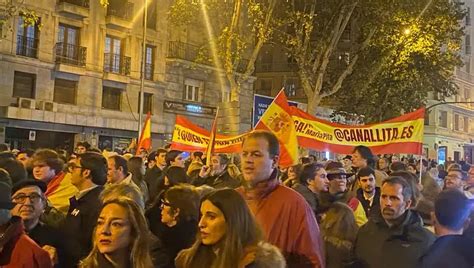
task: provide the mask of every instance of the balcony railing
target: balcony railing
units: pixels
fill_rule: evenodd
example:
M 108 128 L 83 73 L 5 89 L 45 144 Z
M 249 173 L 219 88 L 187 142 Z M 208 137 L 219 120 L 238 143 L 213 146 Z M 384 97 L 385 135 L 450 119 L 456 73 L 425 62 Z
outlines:
M 67 44 L 62 42 L 60 42 L 56 44 L 56 50 L 55 48 L 56 56 L 56 63 L 59 63 L 70 64 L 84 67 L 86 62 L 86 56 L 87 48 L 71 44 Z
M 107 8 L 107 16 L 114 16 L 122 19 L 127 21 L 131 21 L 133 17 L 133 12 L 134 4 L 129 2 L 126 3 L 122 5 L 109 5 Z
M 123 56 L 118 54 L 104 53 L 104 71 L 107 72 L 119 74 L 124 75 L 129 75 L 130 73 L 130 68 L 131 58 L 129 57 Z
M 154 65 L 152 64 L 145 64 L 145 79 L 148 80 L 153 80 L 154 69 Z
M 17 47 L 16 54 L 28 57 L 35 58 L 37 57 L 37 53 L 39 40 L 34 38 L 30 38 L 22 35 L 17 35 Z
M 67 3 L 82 7 L 87 8 L 89 8 L 89 4 L 90 0 L 59 0 L 59 3 Z
M 295 63 L 282 62 L 272 63 L 264 63 L 260 62 L 256 64 L 255 72 L 289 72 L 296 71 L 297 69 L 297 64 Z

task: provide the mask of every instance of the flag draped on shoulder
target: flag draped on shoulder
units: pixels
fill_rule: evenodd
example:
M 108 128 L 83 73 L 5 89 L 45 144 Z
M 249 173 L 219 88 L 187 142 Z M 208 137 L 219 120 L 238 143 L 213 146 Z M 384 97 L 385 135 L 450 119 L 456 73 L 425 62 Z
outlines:
M 140 138 L 138 142 L 138 145 L 136 153 L 137 155 L 140 154 L 141 149 L 149 150 L 150 149 L 152 144 L 151 135 L 151 114 L 147 112 L 147 117 L 146 117 Z
M 256 123 L 255 129 L 259 129 L 268 130 L 275 134 L 279 141 L 280 145 L 280 160 L 279 165 L 282 167 L 289 167 L 298 164 L 299 158 L 297 137 L 293 119 L 290 113 L 290 108 L 283 88 L 278 94 L 262 116 L 257 124 Z

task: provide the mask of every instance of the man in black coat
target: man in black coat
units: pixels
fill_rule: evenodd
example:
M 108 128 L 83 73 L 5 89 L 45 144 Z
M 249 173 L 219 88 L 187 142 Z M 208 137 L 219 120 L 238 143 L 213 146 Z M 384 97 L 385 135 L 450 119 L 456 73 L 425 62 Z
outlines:
M 61 232 L 53 227 L 47 225 L 40 221 L 40 218 L 47 206 L 45 194 L 47 187 L 43 181 L 37 180 L 24 180 L 15 184 L 12 189 L 12 198 L 16 206 L 11 210 L 11 214 L 22 218 L 26 232 L 30 238 L 34 240 L 38 245 L 48 252 L 56 267 L 67 267 L 68 256 L 66 254 L 67 250 L 65 241 L 61 235 Z
M 438 195 L 435 202 L 435 210 L 432 215 L 435 231 L 438 237 L 434 243 L 420 260 L 420 267 L 438 268 L 470 268 L 474 267 L 474 256 L 471 251 L 474 247 L 474 241 L 463 235 L 463 230 L 469 221 L 469 215 L 472 207 L 472 203 L 468 199 L 461 191 L 455 190 L 445 190 Z
M 152 203 L 158 195 L 158 190 L 163 171 L 166 167 L 166 155 L 167 151 L 161 148 L 156 151 L 155 156 L 155 165 L 147 170 L 145 174 L 144 179 L 147 185 L 149 193 L 149 202 Z
M 107 180 L 107 161 L 101 154 L 88 152 L 81 155 L 71 163 L 70 170 L 72 174 L 71 178 L 71 182 L 79 191 L 78 195 L 70 199 L 70 207 L 64 225 L 64 230 L 68 236 L 69 242 L 74 246 L 75 250 L 71 259 L 76 265 L 79 260 L 88 255 L 92 247 L 92 240 L 93 230 L 96 224 L 101 207 L 101 203 L 99 197 Z
M 361 227 L 357 235 L 354 251 L 360 267 L 410 268 L 418 267 L 418 260 L 428 249 L 434 241 L 435 237 L 431 232 L 424 228 L 421 217 L 415 212 L 410 210 L 413 196 L 413 190 L 408 182 L 404 178 L 392 176 L 383 181 L 381 192 L 380 204 L 381 210 L 381 218 L 373 217 L 369 219 L 368 223 Z
M 235 178 L 230 175 L 228 171 L 228 166 L 230 159 L 224 154 L 216 154 L 211 157 L 210 164 L 202 167 L 198 177 L 193 181 L 193 185 L 197 186 L 206 185 L 210 186 L 217 189 L 224 188 L 238 188 L 241 184 L 241 180 L 239 177 Z

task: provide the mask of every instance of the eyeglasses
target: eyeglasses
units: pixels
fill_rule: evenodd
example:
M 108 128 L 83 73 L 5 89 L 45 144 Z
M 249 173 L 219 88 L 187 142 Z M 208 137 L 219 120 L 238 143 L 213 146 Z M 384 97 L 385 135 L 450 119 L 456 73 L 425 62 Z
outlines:
M 30 199 L 31 203 L 35 203 L 42 199 L 42 196 L 36 193 L 33 193 L 29 195 L 24 194 L 20 194 L 16 196 L 12 197 L 13 202 L 16 203 L 21 204 L 25 203 L 25 202 L 27 198 Z
M 68 165 L 68 170 L 71 172 L 76 169 L 79 168 L 83 169 L 82 168 L 84 167 L 71 163 L 69 164 Z

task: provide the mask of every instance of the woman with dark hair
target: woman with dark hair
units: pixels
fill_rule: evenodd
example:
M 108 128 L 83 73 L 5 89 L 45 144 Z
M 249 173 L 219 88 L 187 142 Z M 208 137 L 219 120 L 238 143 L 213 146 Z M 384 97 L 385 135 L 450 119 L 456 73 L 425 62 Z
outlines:
M 376 165 L 376 169 L 380 171 L 385 172 L 387 174 L 391 173 L 390 172 L 389 167 L 390 165 L 390 161 L 386 158 L 384 157 L 380 157 L 377 161 Z
M 340 202 L 334 202 L 330 207 L 326 213 L 324 218 L 321 223 L 321 233 L 325 244 L 326 258 L 326 268 L 335 268 L 348 267 L 353 264 L 354 258 L 352 252 L 358 229 L 353 213 L 351 208 L 345 204 Z
M 299 181 L 299 178 L 302 171 L 302 166 L 301 164 L 297 164 L 288 168 L 287 173 L 287 177 L 285 181 L 282 183 L 286 186 L 291 188 L 295 184 Z
M 150 238 L 147 223 L 141 209 L 136 202 L 128 198 L 121 197 L 121 198 L 109 200 L 102 207 L 93 236 L 93 247 L 89 255 L 81 261 L 79 267 L 84 268 L 125 267 L 144 268 L 153 267 L 152 259 L 150 255 Z
M 132 180 L 139 188 L 143 195 L 143 199 L 145 203 L 147 202 L 149 197 L 147 184 L 144 180 L 144 177 L 146 169 L 145 164 L 143 160 L 143 158 L 136 156 L 132 156 L 127 162 L 128 171 L 132 174 Z
M 194 242 L 197 230 L 199 214 L 200 196 L 193 186 L 181 184 L 170 188 L 163 194 L 161 202 L 161 228 L 158 229 L 157 237 L 159 242 L 153 254 L 157 262 L 155 267 L 164 268 L 171 268 L 175 267 L 174 260 L 180 251 L 191 246 Z
M 323 164 L 312 163 L 310 164 L 305 164 L 299 177 L 299 181 L 295 184 L 294 184 L 292 188 L 303 196 L 310 206 L 314 212 L 317 217 L 319 214 L 318 208 L 320 203 L 319 196 L 320 192 L 327 192 L 329 185 L 329 181 L 327 177 L 327 173 L 324 168 Z
M 375 157 L 369 148 L 363 145 L 359 145 L 354 148 L 352 156 L 352 160 L 353 166 L 355 170 L 355 174 L 359 169 L 369 166 L 375 170 L 376 186 L 381 187 L 383 180 L 389 176 L 386 173 L 380 170 L 375 169 L 375 162 Z M 355 176 L 350 178 L 350 182 L 353 190 L 358 190 L 354 186 L 356 185 L 355 180 Z
M 241 195 L 232 189 L 222 189 L 211 193 L 203 198 L 201 205 L 201 218 L 199 222 L 199 233 L 195 242 L 191 248 L 181 251 L 176 259 L 176 267 L 181 268 L 204 267 L 224 267 L 228 268 L 237 267 L 270 267 L 274 268 L 285 267 L 285 261 L 282 255 L 277 248 L 263 241 L 262 234 L 250 211 Z

